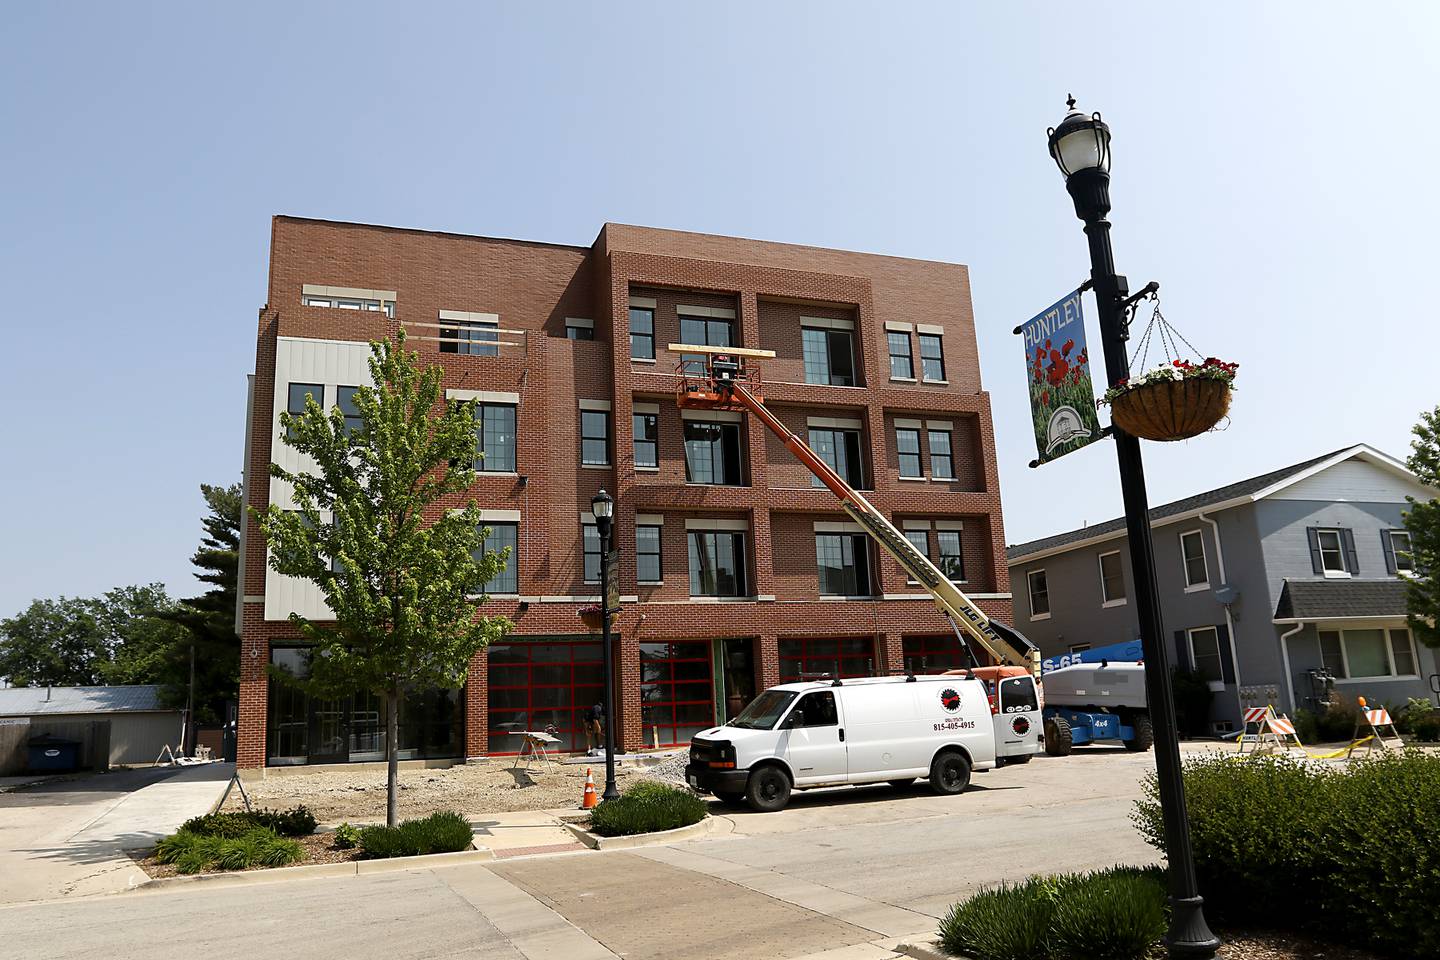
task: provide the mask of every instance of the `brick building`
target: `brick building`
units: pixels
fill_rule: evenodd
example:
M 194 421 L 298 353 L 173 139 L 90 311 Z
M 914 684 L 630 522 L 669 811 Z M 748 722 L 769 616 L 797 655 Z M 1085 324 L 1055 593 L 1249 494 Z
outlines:
M 598 543 L 588 505 L 601 486 L 613 494 L 624 609 L 617 622 L 618 732 L 626 748 L 685 743 L 694 732 L 735 714 L 757 691 L 807 670 L 862 675 L 900 669 L 907 659 L 933 669 L 958 663 L 958 644 L 934 606 L 842 513 L 833 497 L 759 424 L 735 414 L 677 409 L 674 342 L 773 349 L 762 369 L 766 402 L 925 549 L 988 613 L 1010 621 L 1011 608 L 989 398 L 981 386 L 967 269 L 957 265 L 612 224 L 590 246 L 569 246 L 280 217 L 273 221 L 269 290 L 260 315 L 247 427 L 247 501 L 255 508 L 288 503 L 289 492 L 267 477 L 270 461 L 300 465 L 278 437 L 279 410 L 302 408 L 306 392 L 347 409 L 350 389 L 367 381 L 367 342 L 403 327 L 424 361 L 444 365 L 447 396 L 477 400 L 478 473 L 471 495 L 482 508 L 493 546 L 513 546 L 509 567 L 490 587 L 486 612 L 510 616 L 515 634 L 475 658 L 462 691 L 414 691 L 399 717 L 401 757 L 453 760 L 516 751 L 514 731 L 554 726 L 568 747 L 585 748 L 578 717 L 601 697 L 600 646 L 576 611 L 598 597 Z M 286 615 L 325 616 L 319 590 L 267 569 L 263 537 L 247 519 L 242 550 L 242 669 L 239 730 L 239 766 L 372 760 L 383 757 L 384 706 L 366 694 L 322 702 L 269 679 L 267 664 L 303 672 L 305 656 Z

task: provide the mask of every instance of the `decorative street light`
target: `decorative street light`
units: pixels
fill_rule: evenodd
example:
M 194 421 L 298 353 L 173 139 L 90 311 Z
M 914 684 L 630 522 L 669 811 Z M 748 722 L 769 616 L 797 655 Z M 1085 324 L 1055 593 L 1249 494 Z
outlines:
M 1112 423 L 1111 430 L 1116 446 L 1143 651 L 1148 708 L 1155 728 L 1155 754 L 1159 793 L 1166 835 L 1171 919 L 1166 940 L 1171 957 L 1213 957 L 1221 942 L 1207 926 L 1195 874 L 1184 794 L 1169 661 L 1158 600 L 1148 503 L 1139 440 Z M 1130 376 L 1125 343 L 1128 338 L 1127 316 L 1137 297 L 1130 298 L 1127 280 L 1115 272 L 1109 232 L 1110 131 L 1098 112 L 1088 116 L 1075 108 L 1073 95 L 1066 101 L 1070 109 L 1058 127 L 1049 130 L 1049 151 L 1062 173 L 1088 240 L 1107 378 L 1111 386 Z
M 613 692 L 614 688 L 613 663 L 610 623 L 612 612 L 609 605 L 610 545 L 614 506 L 614 499 L 602 488 L 592 500 L 592 512 L 596 522 L 600 551 L 602 650 L 604 669 L 603 717 L 604 727 L 606 773 L 602 800 L 611 800 L 620 797 L 615 780 L 614 755 Z

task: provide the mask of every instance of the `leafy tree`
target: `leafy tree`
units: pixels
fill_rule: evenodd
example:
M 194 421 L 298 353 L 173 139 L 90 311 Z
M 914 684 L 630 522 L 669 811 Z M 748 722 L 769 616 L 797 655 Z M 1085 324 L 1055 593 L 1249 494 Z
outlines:
M 163 618 L 184 628 L 188 635 L 175 659 L 188 678 L 190 646 L 194 646 L 195 670 L 194 712 L 196 723 L 211 724 L 223 722 L 225 701 L 235 697 L 239 678 L 239 643 L 235 622 L 239 561 L 239 535 L 243 503 L 240 483 L 225 486 L 201 484 L 201 491 L 210 512 L 202 521 L 204 535 L 190 562 L 199 570 L 194 576 L 213 587 L 200 596 L 183 600 L 173 609 L 161 614 Z
M 1440 501 L 1433 500 L 1422 501 L 1407 496 L 1411 508 L 1404 515 L 1405 526 L 1410 535 L 1412 558 L 1416 575 L 1407 585 L 1408 620 L 1413 633 L 1428 646 L 1440 648 L 1440 631 L 1437 627 L 1437 617 L 1440 613 L 1440 581 L 1436 578 L 1440 570 Z M 1412 453 L 1407 461 L 1408 468 L 1425 484 L 1433 488 L 1440 488 L 1440 406 L 1421 414 L 1420 422 L 1413 427 Z
M 362 423 L 352 433 L 338 407 L 327 412 L 311 397 L 300 415 L 281 414 L 281 440 L 313 461 L 314 472 L 292 472 L 272 463 L 271 475 L 293 488 L 294 511 L 273 504 L 264 512 L 252 512 L 269 541 L 272 567 L 281 574 L 307 579 L 321 587 L 334 621 L 313 621 L 292 612 L 290 620 L 313 645 L 306 687 L 318 696 L 336 696 L 367 689 L 384 698 L 387 706 L 388 824 L 396 824 L 398 792 L 398 716 L 401 693 L 409 687 L 461 687 L 472 655 L 509 631 L 508 620 L 478 616 L 484 596 L 471 597 L 503 568 L 504 555 L 484 551 L 479 510 L 473 501 L 460 511 L 444 510 L 444 500 L 465 492 L 474 481 L 475 438 L 472 402 L 441 405 L 441 367 L 418 368 L 418 354 L 405 352 L 403 330 L 391 341 L 372 342 L 369 365 L 374 387 L 361 387 L 354 400 Z

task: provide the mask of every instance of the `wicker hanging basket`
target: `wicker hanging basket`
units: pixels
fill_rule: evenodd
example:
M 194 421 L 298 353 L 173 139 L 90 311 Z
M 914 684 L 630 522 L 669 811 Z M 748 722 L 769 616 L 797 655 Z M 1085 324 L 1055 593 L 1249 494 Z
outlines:
M 1216 379 L 1194 378 L 1161 381 L 1138 384 L 1111 400 L 1111 414 L 1113 423 L 1133 436 L 1154 441 L 1176 441 L 1195 437 L 1214 428 L 1228 414 L 1231 391 L 1230 381 Z
M 600 630 L 604 622 L 604 615 L 601 609 L 597 604 L 592 606 L 581 607 L 579 611 L 579 617 L 586 627 L 592 630 Z

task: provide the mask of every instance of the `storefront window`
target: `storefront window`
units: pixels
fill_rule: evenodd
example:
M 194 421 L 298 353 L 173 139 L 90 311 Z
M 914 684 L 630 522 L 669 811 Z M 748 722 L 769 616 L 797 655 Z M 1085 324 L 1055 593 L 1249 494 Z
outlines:
M 875 671 L 874 640 L 869 637 L 852 638 L 821 638 L 783 639 L 779 640 L 780 682 L 791 682 L 802 679 L 802 674 L 824 674 L 841 678 L 873 676 Z
M 704 642 L 640 643 L 642 720 L 646 744 L 653 746 L 657 737 L 661 746 L 688 744 L 692 736 L 713 725 L 714 715 L 710 644 Z
M 521 733 L 528 731 L 545 731 L 551 727 L 561 742 L 554 747 L 561 751 L 583 751 L 588 748 L 583 726 L 584 715 L 601 699 L 604 685 L 601 643 L 593 641 L 543 643 L 522 641 L 489 646 L 489 712 L 488 748 L 490 754 L 518 754 L 523 743 Z

